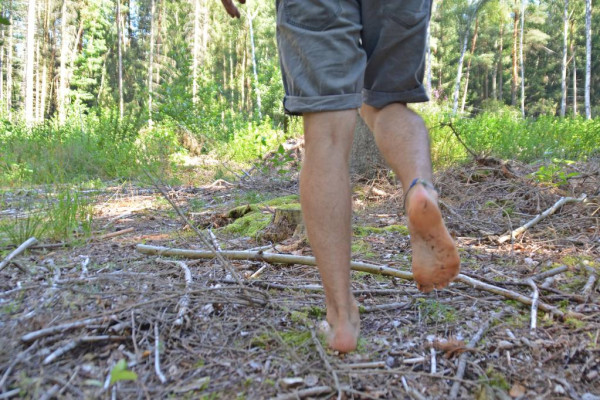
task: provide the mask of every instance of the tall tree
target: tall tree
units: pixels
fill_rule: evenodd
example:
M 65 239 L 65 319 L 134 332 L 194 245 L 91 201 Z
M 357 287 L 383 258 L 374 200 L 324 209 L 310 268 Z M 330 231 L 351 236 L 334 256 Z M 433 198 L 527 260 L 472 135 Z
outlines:
M 122 46 L 123 41 L 122 26 L 121 18 L 122 20 L 121 9 L 121 0 L 116 0 L 116 14 L 117 36 L 118 66 L 117 64 L 118 72 L 118 84 L 119 106 L 119 113 L 120 119 L 123 119 L 124 113 L 123 81 L 123 70 Z
M 35 122 L 34 105 L 34 86 L 35 64 L 35 51 L 36 9 L 36 0 L 29 0 L 28 5 L 27 28 L 26 54 L 25 71 L 25 101 L 24 118 L 28 126 L 32 126 Z
M 586 21 L 585 25 L 586 39 L 586 60 L 585 83 L 585 92 L 584 97 L 586 118 L 591 120 L 591 103 L 590 99 L 591 83 L 591 71 L 592 49 L 592 30 L 591 26 L 592 18 L 592 0 L 586 0 Z
M 561 97 L 560 116 L 565 117 L 567 98 L 567 62 L 568 40 L 568 33 L 569 21 L 568 10 L 569 0 L 564 0 L 563 21 L 563 48 L 561 68 Z

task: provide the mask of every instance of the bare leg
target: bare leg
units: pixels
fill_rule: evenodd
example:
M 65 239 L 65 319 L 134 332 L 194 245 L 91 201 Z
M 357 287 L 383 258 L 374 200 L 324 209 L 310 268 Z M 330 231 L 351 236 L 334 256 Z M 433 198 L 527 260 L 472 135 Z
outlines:
M 341 352 L 349 352 L 356 348 L 359 331 L 359 316 L 358 309 L 350 289 L 351 223 L 351 193 L 348 167 L 356 116 L 356 110 L 304 114 L 305 146 L 305 155 L 300 180 L 301 203 L 308 236 L 319 270 L 325 291 L 327 312 L 327 321 L 329 325 L 328 339 L 330 347 Z
M 458 274 L 460 261 L 455 245 L 444 224 L 437 201 L 437 193 L 431 188 L 418 184 L 408 191 L 413 179 L 418 178 L 431 182 L 432 173 L 428 132 L 421 118 L 401 103 L 393 103 L 382 109 L 377 109 L 364 104 L 360 112 L 367 124 L 374 133 L 376 142 L 384 158 L 399 178 L 406 194 L 406 209 L 413 253 L 412 270 L 419 289 L 424 292 L 447 286 Z

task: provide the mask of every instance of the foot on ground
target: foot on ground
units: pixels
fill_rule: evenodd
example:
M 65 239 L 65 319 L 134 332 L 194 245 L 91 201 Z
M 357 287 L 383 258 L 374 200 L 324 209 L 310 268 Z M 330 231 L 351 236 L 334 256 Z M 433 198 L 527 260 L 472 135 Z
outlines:
M 440 210 L 437 203 L 437 194 L 433 189 L 421 184 L 417 184 L 409 190 L 406 200 L 406 211 L 408 218 L 408 226 L 410 234 L 412 249 L 412 271 L 419 290 L 425 293 L 445 287 L 458 275 L 460 267 L 460 259 L 454 242 L 444 224 Z
M 341 353 L 347 353 L 355 350 L 357 346 L 360 328 L 360 320 L 358 307 L 355 301 L 352 301 L 352 307 L 347 318 L 339 318 L 332 312 L 327 312 L 327 320 L 320 323 L 319 328 L 319 332 L 324 335 L 329 347 L 333 350 L 339 351 Z

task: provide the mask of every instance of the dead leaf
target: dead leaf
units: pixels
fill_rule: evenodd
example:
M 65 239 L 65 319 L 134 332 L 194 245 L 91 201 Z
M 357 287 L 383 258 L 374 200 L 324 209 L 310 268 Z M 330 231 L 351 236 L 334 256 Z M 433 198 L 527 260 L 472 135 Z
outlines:
M 465 345 L 464 341 L 455 338 L 451 338 L 445 341 L 434 340 L 431 345 L 434 349 L 439 350 L 444 352 L 445 358 L 449 359 L 459 355 L 466 351 L 477 351 L 476 349 L 468 347 Z
M 523 396 L 526 392 L 526 388 L 522 385 L 518 383 L 515 383 L 511 388 L 509 392 L 510 397 L 517 398 Z

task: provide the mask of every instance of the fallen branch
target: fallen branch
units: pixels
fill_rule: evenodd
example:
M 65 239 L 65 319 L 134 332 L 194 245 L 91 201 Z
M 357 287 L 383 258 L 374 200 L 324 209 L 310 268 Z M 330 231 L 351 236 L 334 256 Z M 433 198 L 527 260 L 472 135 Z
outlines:
M 531 318 L 530 329 L 532 332 L 536 330 L 537 324 L 537 313 L 539 297 L 539 291 L 533 279 L 529 278 L 526 281 L 532 289 L 533 291 L 531 309 Z
M 586 302 L 587 301 L 588 301 L 596 282 L 598 278 L 598 277 L 597 273 L 595 269 L 589 266 L 585 265 L 584 268 L 590 275 L 583 289 L 582 290 L 582 295 Z
M 26 343 L 31 342 L 42 337 L 47 336 L 58 333 L 62 333 L 70 330 L 86 326 L 95 324 L 102 321 L 106 320 L 106 317 L 97 317 L 99 318 L 94 318 L 68 323 L 63 324 L 52 327 L 42 329 L 37 331 L 31 332 L 21 337 L 21 341 Z
M 238 251 L 221 251 L 221 255 L 231 260 L 264 261 L 277 264 L 298 264 L 316 266 L 316 259 L 312 257 L 258 252 Z M 463 283 L 476 289 L 491 292 L 522 303 L 526 305 L 532 305 L 532 298 L 513 291 L 486 283 L 460 273 L 454 281 Z M 135 247 L 140 253 L 167 256 L 175 256 L 196 259 L 204 258 L 213 259 L 215 254 L 211 251 L 179 249 L 139 244 Z M 352 270 L 410 280 L 414 279 L 412 273 L 391 268 L 386 266 L 354 261 L 350 263 Z M 556 307 L 550 305 L 540 301 L 537 308 L 563 320 L 567 316 L 580 319 L 584 317 L 582 313 L 570 312 L 564 313 Z
M 451 390 L 449 398 L 451 399 L 455 399 L 458 397 L 458 393 L 460 389 L 461 382 L 463 378 L 465 372 L 468 354 L 468 352 L 464 352 L 466 353 L 461 354 L 459 358 L 457 371 L 456 375 L 456 379 L 453 384 Z M 492 322 L 497 319 L 501 319 L 505 311 L 502 311 L 496 315 L 491 317 L 477 332 L 469 342 L 467 346 L 468 347 L 474 348 L 481 339 L 486 331 L 488 330 Z
M 568 268 L 566 265 L 562 265 L 555 268 L 549 270 L 530 277 L 534 280 L 540 280 L 552 277 L 568 270 Z
M 91 237 L 89 241 L 98 240 L 102 240 L 112 238 L 123 235 L 133 232 L 136 229 L 133 227 L 129 227 L 131 228 L 124 229 L 98 236 Z
M 0 271 L 1 271 L 8 265 L 9 265 L 11 260 L 22 253 L 29 247 L 37 243 L 37 239 L 35 237 L 31 237 L 23 243 L 16 249 L 12 252 L 1 262 L 0 263 Z
M 160 259 L 156 261 L 164 263 L 172 264 L 176 264 L 184 271 L 185 277 L 185 293 L 182 297 L 179 303 L 179 308 L 177 318 L 174 322 L 174 326 L 183 326 L 184 318 L 187 313 L 189 305 L 189 295 L 190 287 L 192 283 L 192 275 L 187 265 L 183 261 L 165 260 L 160 260 Z
M 586 199 L 587 195 L 583 194 L 578 198 L 566 197 L 562 197 L 552 206 L 542 213 L 538 215 L 527 223 L 505 235 L 501 236 L 497 241 L 501 244 L 509 240 L 514 239 L 528 229 L 542 220 L 556 212 L 560 207 L 568 203 L 577 202 L 582 202 Z
M 92 343 L 106 341 L 113 341 L 124 340 L 127 338 L 120 336 L 103 335 L 101 336 L 88 336 L 82 337 L 70 342 L 63 346 L 57 349 L 49 355 L 43 360 L 43 365 L 47 365 L 51 363 L 61 356 L 70 351 L 74 349 L 80 345 L 86 343 Z
M 155 349 L 154 365 L 156 374 L 163 385 L 167 382 L 167 379 L 162 372 L 160 366 L 159 350 L 160 340 L 159 335 L 158 322 L 156 322 L 154 327 L 155 341 Z
M 337 400 L 341 400 L 342 396 L 342 390 L 341 390 L 337 374 L 327 359 L 327 356 L 318 338 L 314 329 L 311 329 L 311 337 L 314 343 L 318 353 L 324 364 L 326 368 L 331 374 L 335 384 L 338 395 L 337 396 Z
M 279 395 L 271 400 L 293 400 L 300 399 L 311 396 L 312 397 L 331 393 L 332 391 L 331 387 L 327 386 L 316 386 L 316 387 L 300 390 L 289 393 Z

